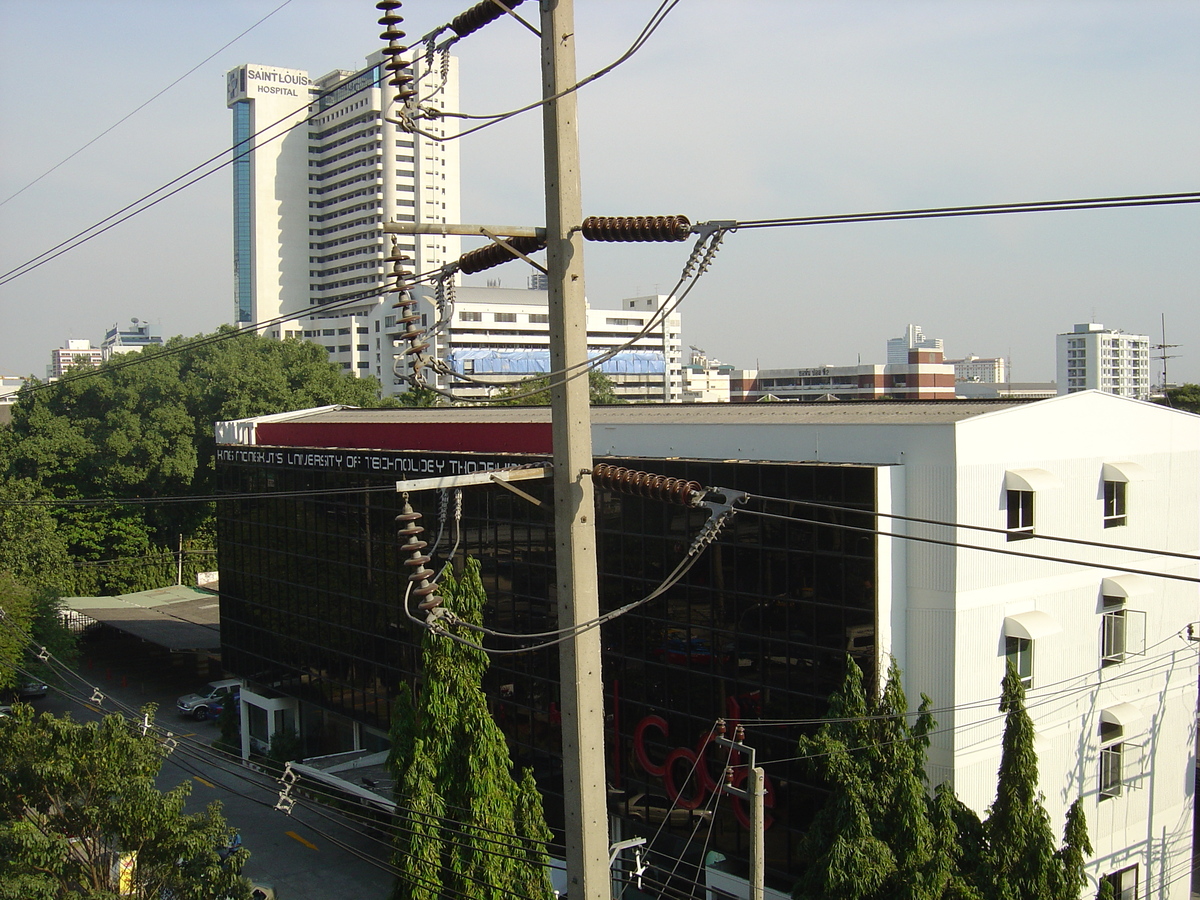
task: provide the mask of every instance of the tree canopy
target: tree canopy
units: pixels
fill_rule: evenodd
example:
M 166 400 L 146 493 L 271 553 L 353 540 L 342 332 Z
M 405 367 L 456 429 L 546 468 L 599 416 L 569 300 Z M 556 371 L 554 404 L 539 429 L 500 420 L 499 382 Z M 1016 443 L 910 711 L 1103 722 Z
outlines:
M 1193 413 L 1200 414 L 1200 384 L 1189 383 L 1166 389 L 1163 398 L 1156 402 L 1177 409 Z
M 55 383 L 32 383 L 20 391 L 10 427 L 0 435 L 0 530 L 33 534 L 37 539 L 20 548 L 0 550 L 14 556 L 13 571 L 39 573 L 75 593 L 114 593 L 158 587 L 174 579 L 174 553 L 181 535 L 193 541 L 193 549 L 212 550 L 212 503 L 155 503 L 155 498 L 213 494 L 215 447 L 214 422 L 329 404 L 379 406 L 378 381 L 353 377 L 329 362 L 322 347 L 299 340 L 278 341 L 226 327 L 212 335 L 173 339 L 163 348 L 112 358 L 98 369 L 76 368 Z M 34 507 L 26 501 L 49 498 L 70 501 L 85 500 L 99 505 Z M 211 566 L 209 558 L 185 555 L 187 576 Z M 102 500 L 145 500 L 141 505 L 108 505 Z M 76 568 L 64 572 L 65 551 L 75 560 Z M 79 568 L 79 563 L 101 562 L 105 565 Z
M 526 406 L 545 406 L 551 404 L 550 376 L 543 377 L 528 380 L 501 390 L 496 394 L 491 405 Z M 588 369 L 589 400 L 591 405 L 617 405 L 625 402 L 616 394 L 614 385 L 611 379 L 597 368 Z
M 12 716 L 0 721 L 0 900 L 113 900 L 119 893 L 115 873 L 121 863 L 131 865 L 131 894 L 141 897 L 171 897 L 177 900 L 243 900 L 250 897 L 250 885 L 239 873 L 249 853 L 240 848 L 223 860 L 217 850 L 228 845 L 233 834 L 215 802 L 201 813 L 188 814 L 182 811 L 191 786 L 187 782 L 162 793 L 154 784 L 167 751 L 157 738 L 119 715 L 109 715 L 97 722 L 83 723 L 45 713 L 36 717 L 28 705 L 18 704 Z M 153 706 L 142 711 L 152 721 Z
M 399 871 L 393 900 L 439 900 L 443 895 L 475 900 L 508 900 L 513 896 L 532 899 L 553 897 L 546 844 L 550 839 L 536 785 L 528 769 L 516 779 L 505 738 L 492 718 L 480 683 L 489 665 L 484 651 L 426 630 L 422 645 L 423 682 L 419 697 L 401 696 L 393 716 L 392 751 L 389 762 L 396 784 L 396 800 L 410 820 L 397 834 L 393 864 Z M 459 622 L 480 625 L 485 598 L 477 561 L 469 559 L 459 580 L 447 574 L 439 587 L 445 606 Z M 445 619 L 447 629 L 470 640 L 478 634 Z

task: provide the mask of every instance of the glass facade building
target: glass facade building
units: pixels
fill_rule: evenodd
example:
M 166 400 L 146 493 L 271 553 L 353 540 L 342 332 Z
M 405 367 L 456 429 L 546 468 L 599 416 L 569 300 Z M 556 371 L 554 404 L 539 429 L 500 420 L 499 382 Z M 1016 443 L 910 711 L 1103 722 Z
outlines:
M 708 847 L 735 861 L 748 858 L 747 810 L 730 796 L 713 797 L 730 755 L 711 742 L 717 718 L 744 725 L 768 777 L 767 882 L 786 889 L 798 865 L 799 837 L 822 798 L 795 757 L 803 720 L 824 716 L 849 654 L 873 677 L 877 620 L 876 467 L 865 465 L 605 458 L 605 462 L 775 499 L 760 508 L 776 517 L 737 513 L 691 569 L 662 596 L 602 626 L 606 727 L 605 755 L 613 814 L 623 819 L 622 833 L 655 835 L 663 852 L 681 853 L 698 815 L 713 825 Z M 371 464 L 349 462 L 354 453 L 257 447 L 217 452 L 220 491 L 235 496 L 218 504 L 224 665 L 230 670 L 302 701 L 300 729 L 308 756 L 360 747 L 381 749 L 398 685 L 419 685 L 419 632 L 401 609 L 406 577 L 394 520 L 403 502 L 393 489 L 396 478 L 535 462 L 531 457 L 370 451 Z M 450 553 L 479 559 L 488 595 L 486 625 L 512 634 L 536 634 L 557 627 L 552 504 L 537 506 L 496 485 L 461 488 L 461 516 L 453 493 L 424 492 L 411 495 L 438 564 Z M 602 612 L 615 609 L 655 591 L 682 560 L 709 513 L 623 493 L 597 494 L 597 540 Z M 494 657 L 484 686 L 517 763 L 532 767 L 544 792 L 551 827 L 561 828 L 561 740 L 556 647 Z M 521 482 L 521 489 L 545 502 L 552 499 L 550 480 Z M 534 639 L 492 639 L 494 647 L 533 646 Z
M 233 104 L 233 135 L 234 157 L 232 168 L 233 174 L 235 310 L 237 323 L 248 323 L 253 321 L 253 272 L 252 249 L 253 221 L 251 154 L 253 148 L 252 117 L 250 100 L 242 100 Z

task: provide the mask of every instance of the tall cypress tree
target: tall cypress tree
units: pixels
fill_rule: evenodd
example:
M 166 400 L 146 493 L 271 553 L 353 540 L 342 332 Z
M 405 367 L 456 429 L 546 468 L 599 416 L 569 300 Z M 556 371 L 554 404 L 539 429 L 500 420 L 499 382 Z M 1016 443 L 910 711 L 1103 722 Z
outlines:
M 473 646 L 427 631 L 423 638 L 423 686 L 416 702 L 405 692 L 398 700 L 393 722 L 393 748 L 390 758 L 402 823 L 397 833 L 394 862 L 399 871 L 393 900 L 430 900 L 446 895 L 471 900 L 507 900 L 514 897 L 539 900 L 553 897 L 545 845 L 550 838 L 536 786 L 528 771 L 515 781 L 510 756 L 502 733 L 490 715 L 481 683 L 488 666 L 487 654 Z M 485 597 L 476 560 L 468 560 L 461 578 L 446 576 L 440 586 L 445 605 L 461 623 L 480 624 Z M 447 629 L 471 642 L 476 635 L 462 625 L 448 624 Z
M 1032 721 L 1026 711 L 1024 687 L 1014 666 L 1009 663 L 1002 687 L 1000 710 L 1006 713 L 996 798 L 984 823 L 985 847 L 981 863 L 979 883 L 987 900 L 1075 900 L 1083 883 L 1083 859 L 1091 853 L 1081 804 L 1077 799 L 1068 813 L 1062 849 L 1056 849 L 1054 837 L 1038 786 L 1038 769 Z

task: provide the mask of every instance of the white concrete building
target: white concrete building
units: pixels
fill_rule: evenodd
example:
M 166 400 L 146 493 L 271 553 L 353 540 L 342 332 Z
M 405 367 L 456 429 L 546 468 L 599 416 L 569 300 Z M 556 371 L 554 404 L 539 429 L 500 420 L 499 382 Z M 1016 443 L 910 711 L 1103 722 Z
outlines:
M 101 344 L 102 357 L 105 361 L 115 355 L 134 352 L 139 352 L 149 346 L 161 346 L 165 343 L 160 326 L 133 318 L 128 328 L 123 328 L 118 324 L 114 324 L 107 332 Z
M 548 294 L 544 290 L 466 286 L 455 289 L 454 313 L 447 327 L 437 334 L 430 351 L 444 362 L 456 373 L 503 386 L 550 371 Z M 612 380 L 616 394 L 628 402 L 681 402 L 683 392 L 681 319 L 677 311 L 659 317 L 667 296 L 657 295 L 621 300 L 619 309 L 588 308 L 586 314 L 589 354 L 595 356 L 633 342 L 600 365 L 600 370 Z M 464 400 L 485 398 L 497 388 L 438 374 L 435 385 Z M 432 325 L 439 317 L 428 291 L 417 291 L 424 324 Z M 400 343 L 393 313 L 384 317 L 382 347 L 393 339 Z M 405 390 L 405 384 L 389 372 L 384 374 L 394 392 Z
M 905 335 L 887 340 L 887 354 L 886 361 L 888 365 L 906 364 L 909 360 L 909 352 L 915 350 L 935 351 L 944 353 L 944 341 L 939 338 L 930 338 L 925 336 L 920 325 L 910 324 L 906 326 Z
M 392 347 L 380 344 L 377 355 L 358 348 L 375 343 L 365 336 L 382 334 L 382 320 L 391 301 L 380 294 L 393 241 L 381 229 L 385 222 L 456 222 L 459 218 L 459 146 L 401 130 L 394 122 L 394 88 L 384 82 L 383 55 L 377 51 L 360 71 L 336 70 L 313 80 L 302 70 L 247 64 L 227 74 L 227 103 L 233 112 L 235 146 L 250 148 L 247 154 L 236 153 L 233 166 L 234 198 L 235 322 L 245 325 L 269 323 L 261 332 L 274 338 L 306 338 L 331 348 L 331 360 L 358 375 L 378 374 L 389 392 Z M 457 108 L 457 60 L 449 56 L 426 71 L 424 57 L 413 64 L 422 107 Z M 458 238 L 445 236 L 404 236 L 396 244 L 411 259 L 410 270 L 428 273 L 459 256 Z M 422 129 L 438 136 L 454 133 L 455 119 L 422 121 Z M 319 320 L 330 313 L 340 321 Z
M 1149 337 L 1108 329 L 1098 323 L 1075 324 L 1073 331 L 1056 335 L 1057 376 L 1058 394 L 1064 394 L 1087 390 L 1097 390 L 1140 399 L 1148 399 L 1150 394 L 1149 365 Z
M 1037 732 L 1040 784 L 1056 835 L 1061 835 L 1066 809 L 1082 796 L 1093 850 L 1084 896 L 1095 896 L 1098 878 L 1122 871 L 1143 897 L 1189 898 L 1195 768 L 1197 652 L 1186 631 L 1200 616 L 1200 416 L 1094 391 L 1035 403 L 845 404 L 711 408 L 688 422 L 621 420 L 621 409 L 593 416 L 597 454 L 818 461 L 877 465 L 878 511 L 961 525 L 957 528 L 880 518 L 881 532 L 960 543 L 955 547 L 879 536 L 877 652 L 897 658 L 910 699 L 927 692 L 940 712 L 928 759 L 931 784 L 950 778 L 961 800 L 982 815 L 994 798 L 1004 717 L 996 710 L 1000 682 L 1010 657 L 1028 678 L 1028 707 Z M 1125 550 L 1050 541 L 1039 534 L 1139 549 Z M 1005 555 L 1003 551 L 1077 560 L 1073 563 Z
M 683 403 L 714 403 L 731 401 L 731 379 L 741 374 L 731 365 L 723 364 L 715 358 L 706 357 L 704 351 L 693 347 L 689 363 L 683 367 Z
M 0 406 L 7 406 L 14 403 L 18 392 L 28 379 L 22 376 L 8 375 L 0 375 Z
M 982 358 L 969 353 L 967 357 L 956 359 L 944 359 L 946 363 L 954 366 L 955 379 L 956 383 L 979 383 L 998 384 L 1007 382 L 1007 367 L 1005 358 Z

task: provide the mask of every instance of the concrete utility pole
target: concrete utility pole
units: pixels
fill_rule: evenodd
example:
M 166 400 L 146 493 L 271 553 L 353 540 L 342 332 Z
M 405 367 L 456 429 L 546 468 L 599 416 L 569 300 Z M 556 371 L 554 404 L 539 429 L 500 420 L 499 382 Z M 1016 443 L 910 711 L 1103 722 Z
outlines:
M 564 382 L 551 376 L 558 626 L 566 630 L 598 616 L 598 602 L 588 374 L 583 259 L 582 217 L 575 93 L 545 102 L 544 125 L 547 259 L 552 373 L 570 369 Z M 570 900 L 607 900 L 611 897 L 605 780 L 603 703 L 599 628 L 592 628 L 562 643 L 560 653 L 567 877 Z M 541 0 L 543 98 L 550 98 L 576 85 L 573 0 Z
M 765 776 L 763 768 L 756 765 L 755 749 L 743 743 L 744 729 L 739 725 L 735 731 L 735 738 L 731 740 L 724 737 L 724 720 L 719 723 L 718 735 L 713 742 L 720 746 L 743 753 L 748 757 L 746 788 L 734 788 L 730 782 L 733 774 L 732 767 L 726 771 L 726 783 L 721 786 L 722 792 L 745 799 L 749 806 L 751 849 L 749 864 L 749 900 L 763 900 L 765 885 Z

